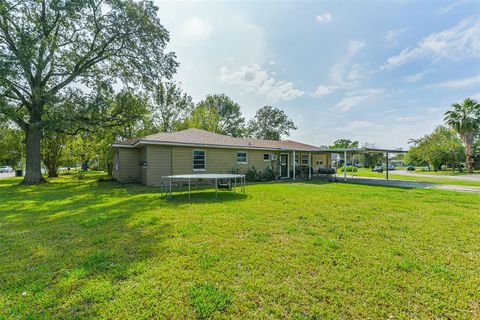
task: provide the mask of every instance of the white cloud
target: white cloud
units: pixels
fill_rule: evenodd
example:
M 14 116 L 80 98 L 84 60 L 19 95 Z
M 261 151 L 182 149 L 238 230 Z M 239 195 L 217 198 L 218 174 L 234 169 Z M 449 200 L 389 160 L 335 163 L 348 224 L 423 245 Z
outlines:
M 419 81 L 423 79 L 423 78 L 427 72 L 427 70 L 424 71 L 420 72 L 419 72 L 409 76 L 404 77 L 403 80 L 405 82 L 410 83 L 414 83 Z
M 407 30 L 407 28 L 396 28 L 398 29 L 393 29 L 388 31 L 384 36 L 384 41 L 386 46 L 388 47 L 392 47 L 397 46 L 400 42 L 400 38 Z
M 183 26 L 182 31 L 183 35 L 186 39 L 184 40 L 191 41 L 201 41 L 205 40 L 212 34 L 213 30 L 211 23 L 206 20 L 198 18 L 191 18 L 187 20 Z
M 349 40 L 348 46 L 349 54 L 352 55 L 356 54 L 358 52 L 363 49 L 366 45 L 366 43 L 362 41 L 355 40 L 351 40 L 350 42 Z
M 456 0 L 452 2 L 444 7 L 442 7 L 439 11 L 440 14 L 444 14 L 448 13 L 453 10 L 453 9 L 470 1 L 464 0 Z
M 330 21 L 334 18 L 333 17 L 332 13 L 328 12 L 326 12 L 322 14 L 316 16 L 316 20 L 320 23 L 325 23 Z
M 335 105 L 335 108 L 340 110 L 342 112 L 348 111 L 353 107 L 357 105 L 362 103 L 375 101 L 377 99 L 384 93 L 384 89 L 367 89 L 348 93 L 344 98 Z
M 452 80 L 444 82 L 428 85 L 427 88 L 456 88 L 469 87 L 475 84 L 480 83 L 480 75 L 476 76 L 462 79 Z
M 363 78 L 368 73 L 363 65 L 357 64 L 353 64 L 350 68 L 351 61 L 355 55 L 366 47 L 366 42 L 355 40 L 350 40 L 347 45 L 347 52 L 330 68 L 330 76 L 333 83 L 328 85 L 319 85 L 313 96 L 320 97 L 331 93 L 337 90 L 350 89 L 357 86 L 356 80 Z
M 416 47 L 412 48 L 406 48 L 397 55 L 390 57 L 381 69 L 391 69 L 398 66 L 406 64 L 422 57 L 431 56 L 436 59 L 444 58 L 455 59 L 460 59 L 464 57 L 480 57 L 480 20 L 471 18 L 466 18 L 453 27 L 437 33 L 433 33 L 421 39 Z
M 220 68 L 220 79 L 224 82 L 237 85 L 249 91 L 264 95 L 271 101 L 274 102 L 281 100 L 289 100 L 304 95 L 304 91 L 297 89 L 292 82 L 282 81 L 276 80 L 274 76 L 266 70 L 262 69 L 258 64 L 241 66 L 238 70 L 233 71 L 224 66 Z
M 351 68 L 348 74 L 347 73 L 347 78 L 348 80 L 353 81 L 361 79 L 365 77 L 368 72 L 365 67 L 365 66 L 358 64 L 354 64 Z
M 335 90 L 339 88 L 336 86 L 329 86 L 319 85 L 313 95 L 317 97 L 319 97 L 327 95 L 335 91 Z

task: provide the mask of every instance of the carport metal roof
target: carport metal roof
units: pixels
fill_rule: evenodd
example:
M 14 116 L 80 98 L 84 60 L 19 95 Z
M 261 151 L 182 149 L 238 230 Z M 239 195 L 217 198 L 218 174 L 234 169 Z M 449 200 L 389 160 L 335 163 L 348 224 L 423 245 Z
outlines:
M 334 153 L 343 153 L 354 154 L 375 153 L 407 153 L 407 151 L 395 149 L 388 149 L 366 148 L 331 148 L 333 149 L 327 148 L 319 148 L 318 150 L 319 152 Z

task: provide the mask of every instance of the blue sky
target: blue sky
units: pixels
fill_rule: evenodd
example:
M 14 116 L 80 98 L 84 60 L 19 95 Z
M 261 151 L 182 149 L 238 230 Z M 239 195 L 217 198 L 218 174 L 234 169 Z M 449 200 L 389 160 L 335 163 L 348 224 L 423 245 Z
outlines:
M 257 109 L 265 105 L 274 105 L 284 110 L 295 122 L 298 128 L 290 138 L 316 145 L 327 145 L 339 138 L 357 139 L 362 143 L 375 143 L 377 147 L 406 148 L 408 140 L 428 133 L 442 121 L 444 113 L 452 103 L 471 97 L 480 99 L 480 1 L 374 1 L 296 2 L 234 1 L 201 2 L 157 1 L 162 22 L 172 35 L 169 49 L 176 52 L 180 66 L 175 78 L 197 102 L 211 93 L 225 93 L 240 104 L 245 117 L 251 118 Z

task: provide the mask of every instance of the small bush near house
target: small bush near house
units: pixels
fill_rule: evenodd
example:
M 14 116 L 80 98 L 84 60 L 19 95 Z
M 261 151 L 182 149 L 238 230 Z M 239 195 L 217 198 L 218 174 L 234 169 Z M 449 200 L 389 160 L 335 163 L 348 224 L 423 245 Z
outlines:
M 257 171 L 255 167 L 253 167 L 248 169 L 245 175 L 245 179 L 249 182 L 261 181 L 261 173 L 258 171 Z
M 277 179 L 278 175 L 278 171 L 272 166 L 267 168 L 262 172 L 261 176 L 261 180 L 264 181 L 272 181 Z
M 357 172 L 358 170 L 358 168 L 350 165 L 351 166 L 347 166 L 346 169 L 347 172 Z M 341 167 L 340 170 L 341 172 L 345 172 L 345 167 Z

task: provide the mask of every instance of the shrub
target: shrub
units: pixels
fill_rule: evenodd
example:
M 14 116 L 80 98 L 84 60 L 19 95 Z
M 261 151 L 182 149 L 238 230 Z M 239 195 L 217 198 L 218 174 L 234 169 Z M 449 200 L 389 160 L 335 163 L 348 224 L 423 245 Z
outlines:
M 262 173 L 261 176 L 261 180 L 264 181 L 272 181 L 277 179 L 278 173 L 276 169 L 272 165 L 271 167 L 267 167 Z
M 358 170 L 358 168 L 354 166 L 350 166 L 352 165 L 346 167 L 347 172 L 357 172 Z M 345 167 L 341 167 L 340 170 L 342 172 L 346 171 L 345 170 Z
M 248 169 L 245 175 L 245 179 L 250 182 L 259 181 L 261 180 L 261 173 L 258 171 L 257 171 L 255 167 L 251 167 L 253 168 Z

